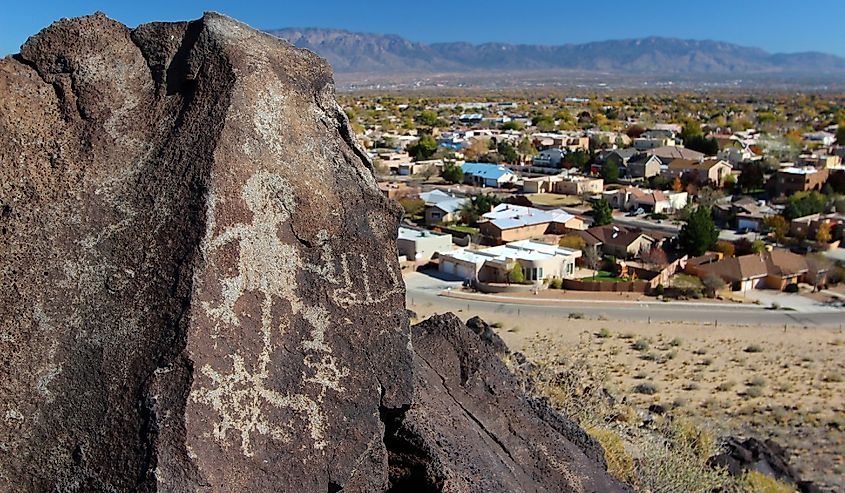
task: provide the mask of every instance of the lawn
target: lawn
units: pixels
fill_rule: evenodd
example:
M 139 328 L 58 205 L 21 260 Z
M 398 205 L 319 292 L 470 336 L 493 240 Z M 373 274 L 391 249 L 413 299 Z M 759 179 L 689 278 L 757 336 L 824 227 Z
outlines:
M 442 224 L 442 223 L 437 226 L 465 233 L 472 235 L 479 234 L 479 228 L 461 224 Z
M 582 204 L 582 200 L 577 196 L 545 193 L 539 194 L 530 194 L 525 196 L 535 205 L 539 205 L 555 207 L 567 207 L 576 206 Z
M 592 276 L 584 277 L 579 280 L 586 281 L 591 281 L 628 282 L 632 280 L 629 278 L 624 278 L 613 276 L 610 272 L 601 270 L 597 272 Z

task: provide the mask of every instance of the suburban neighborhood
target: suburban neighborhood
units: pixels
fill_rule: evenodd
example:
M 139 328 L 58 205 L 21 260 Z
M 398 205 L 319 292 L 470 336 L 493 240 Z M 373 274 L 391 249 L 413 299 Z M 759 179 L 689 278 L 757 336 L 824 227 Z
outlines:
M 734 303 L 759 304 L 773 297 L 756 295 L 760 291 L 780 292 L 776 308 L 808 295 L 816 304 L 834 308 L 845 305 L 841 242 L 845 233 L 845 145 L 838 123 L 816 124 L 804 134 L 777 135 L 777 129 L 757 130 L 746 117 L 736 129 L 726 122 L 703 123 L 689 117 L 679 121 L 640 121 L 632 116 L 621 118 L 618 107 L 602 107 L 598 113 L 588 99 L 574 99 L 550 116 L 551 109 L 509 101 L 396 104 L 391 110 L 383 101 L 368 108 L 365 119 L 355 107 L 350 112 L 381 180 L 380 187 L 387 197 L 400 201 L 405 211 L 405 224 L 399 233 L 400 259 L 406 272 L 421 271 L 459 280 L 466 292 L 528 296 L 557 291 L 560 299 L 573 291 L 624 292 L 666 301 L 708 299 Z M 607 115 L 616 112 L 617 121 L 609 125 Z

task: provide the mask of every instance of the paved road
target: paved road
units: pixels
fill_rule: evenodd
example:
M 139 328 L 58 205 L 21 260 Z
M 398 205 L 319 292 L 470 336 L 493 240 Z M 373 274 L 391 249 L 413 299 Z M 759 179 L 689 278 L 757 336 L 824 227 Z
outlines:
M 845 311 L 833 311 L 809 313 L 766 309 L 762 307 L 745 305 L 723 305 L 675 302 L 587 302 L 583 300 L 562 301 L 554 305 L 528 305 L 498 300 L 493 298 L 484 301 L 453 298 L 439 295 L 445 289 L 459 290 L 460 282 L 436 279 L 421 273 L 412 273 L 405 276 L 407 291 L 407 303 L 412 310 L 414 305 L 431 306 L 442 312 L 463 310 L 467 313 L 477 314 L 483 317 L 488 314 L 529 314 L 565 319 L 572 313 L 580 313 L 589 318 L 604 317 L 611 320 L 653 321 L 658 322 L 666 321 L 784 326 L 845 326 Z

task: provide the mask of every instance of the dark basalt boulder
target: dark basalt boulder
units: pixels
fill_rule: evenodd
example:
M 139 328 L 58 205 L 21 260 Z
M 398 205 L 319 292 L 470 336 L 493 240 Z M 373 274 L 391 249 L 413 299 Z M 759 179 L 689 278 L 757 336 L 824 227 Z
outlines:
M 132 29 L 99 14 L 59 21 L 27 41 L 18 55 L 0 60 L 0 397 L 0 491 L 172 492 L 225 491 L 369 492 L 401 489 L 408 484 L 453 491 L 612 491 L 619 488 L 596 461 L 601 456 L 585 435 L 527 401 L 489 346 L 453 318 L 440 318 L 418 329 L 418 352 L 414 356 L 394 238 L 402 209 L 379 193 L 370 166 L 334 97 L 331 69 L 323 59 L 219 14 L 208 14 L 194 22 L 145 24 Z
M 388 423 L 386 440 L 394 491 L 432 491 L 473 492 L 500 491 L 517 492 L 544 491 L 567 492 L 572 491 L 611 492 L 628 490 L 606 473 L 601 446 L 582 430 L 550 408 L 547 403 L 527 398 L 519 389 L 519 383 L 496 356 L 495 345 L 483 340 L 451 313 L 432 317 L 413 327 L 415 382 L 413 403 L 408 411 Z

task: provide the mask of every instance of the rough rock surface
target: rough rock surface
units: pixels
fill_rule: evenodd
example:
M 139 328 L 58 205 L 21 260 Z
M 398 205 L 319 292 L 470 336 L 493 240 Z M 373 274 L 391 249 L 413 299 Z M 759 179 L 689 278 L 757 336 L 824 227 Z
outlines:
M 605 472 L 524 402 L 488 348 L 464 327 L 420 332 L 415 406 L 411 337 L 394 243 L 401 208 L 384 199 L 334 97 L 330 67 L 319 57 L 218 14 L 208 14 L 195 22 L 146 24 L 132 30 L 99 14 L 59 21 L 26 42 L 19 55 L 0 60 L 0 392 L 0 491 L 286 491 L 311 492 L 400 490 L 407 471 L 396 459 L 420 450 L 392 440 L 399 426 L 411 427 L 429 455 L 421 465 L 445 490 L 613 490 Z M 471 435 L 470 449 L 457 439 Z
M 495 354 L 495 343 L 482 339 L 451 313 L 433 317 L 413 327 L 415 381 L 414 402 L 409 410 L 388 423 L 388 448 L 395 491 L 421 491 L 480 492 L 497 491 L 520 492 L 543 491 L 566 492 L 578 491 L 603 492 L 629 491 L 605 472 L 603 453 L 599 444 L 579 428 L 540 401 L 531 401 L 520 392 L 519 383 Z

